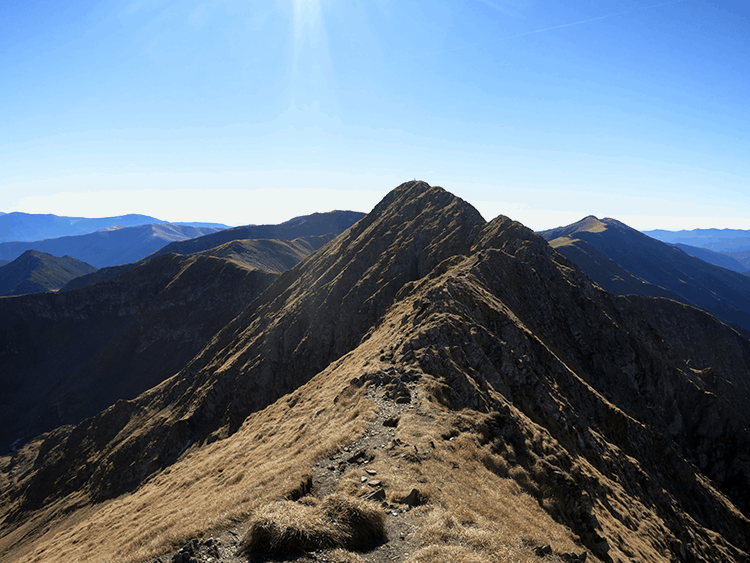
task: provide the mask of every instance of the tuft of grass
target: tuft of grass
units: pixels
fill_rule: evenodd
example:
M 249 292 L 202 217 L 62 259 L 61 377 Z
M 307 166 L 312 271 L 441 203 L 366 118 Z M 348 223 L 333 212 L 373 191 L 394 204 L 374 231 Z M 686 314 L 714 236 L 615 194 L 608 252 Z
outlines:
M 240 553 L 247 555 L 258 552 L 271 552 L 308 551 L 333 548 L 360 549 L 385 537 L 385 516 L 381 508 L 376 504 L 338 493 L 328 496 L 318 503 L 306 496 L 301 503 L 284 500 L 269 503 L 259 508 L 249 522 L 249 529 L 240 545 Z

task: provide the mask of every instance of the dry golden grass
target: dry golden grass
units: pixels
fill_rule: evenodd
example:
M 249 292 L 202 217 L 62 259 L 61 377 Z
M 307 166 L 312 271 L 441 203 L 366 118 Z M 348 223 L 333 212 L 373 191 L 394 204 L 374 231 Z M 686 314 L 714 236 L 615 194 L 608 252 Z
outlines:
M 347 379 L 324 372 L 292 395 L 249 417 L 241 429 L 230 438 L 188 450 L 177 463 L 158 474 L 136 491 L 104 503 L 65 514 L 66 508 L 78 499 L 68 498 L 44 509 L 23 525 L 0 540 L 0 563 L 22 561 L 36 563 L 67 561 L 80 563 L 118 561 L 124 563 L 142 561 L 182 545 L 191 538 L 203 536 L 247 520 L 260 505 L 288 495 L 304 482 L 315 460 L 354 440 L 374 416 L 372 404 L 363 399 L 361 391 L 339 397 Z
M 322 502 L 316 502 L 312 499 L 301 499 L 301 503 L 285 500 L 272 502 L 258 509 L 251 519 L 247 533 L 240 546 L 240 552 L 249 555 L 254 552 L 307 551 L 335 548 L 361 549 L 375 541 L 384 538 L 385 513 L 379 505 L 341 494 L 334 494 L 324 498 Z
M 376 415 L 376 406 L 366 398 L 366 390 L 346 386 L 352 378 L 373 367 L 365 367 L 394 336 L 386 331 L 376 334 L 354 354 L 330 367 L 297 391 L 248 418 L 236 434 L 212 444 L 189 449 L 179 461 L 130 494 L 63 515 L 64 502 L 47 508 L 24 526 L 0 540 L 0 563 L 23 562 L 137 563 L 184 545 L 190 538 L 202 537 L 235 525 L 245 530 L 256 524 L 278 535 L 258 542 L 271 547 L 289 537 L 297 537 L 303 550 L 312 536 L 314 546 L 353 547 L 345 539 L 354 533 L 337 531 L 334 514 L 346 513 L 352 502 L 348 497 L 363 496 L 373 490 L 362 483 L 363 469 L 355 467 L 340 480 L 335 494 L 321 501 L 304 497 L 299 503 L 283 499 L 302 489 L 316 462 L 361 436 Z M 397 430 L 397 443 L 389 448 L 377 448 L 367 468 L 375 469 L 390 502 L 399 502 L 416 487 L 424 504 L 407 513 L 417 548 L 408 561 L 501 562 L 539 563 L 531 548 L 536 545 L 551 545 L 555 553 L 583 551 L 570 529 L 553 520 L 533 466 L 522 467 L 507 461 L 514 454 L 488 445 L 479 431 L 484 415 L 470 410 L 456 414 L 432 399 L 430 376 L 423 375 L 418 404 L 402 413 Z M 559 447 L 528 421 L 527 437 L 541 445 L 544 458 L 552 460 Z M 605 529 L 617 532 L 624 544 L 635 535 L 602 511 L 596 513 Z M 644 507 L 638 507 L 640 520 L 656 534 L 665 529 Z M 326 553 L 336 553 L 339 561 L 361 563 L 360 556 L 340 548 Z M 340 502 L 336 509 L 325 509 L 325 503 Z M 650 548 L 645 545 L 634 550 L 640 554 Z M 348 519 L 357 517 L 358 511 L 350 511 Z M 623 493 L 622 506 L 630 499 Z M 622 554 L 615 545 L 612 554 Z M 599 561 L 589 553 L 589 561 Z

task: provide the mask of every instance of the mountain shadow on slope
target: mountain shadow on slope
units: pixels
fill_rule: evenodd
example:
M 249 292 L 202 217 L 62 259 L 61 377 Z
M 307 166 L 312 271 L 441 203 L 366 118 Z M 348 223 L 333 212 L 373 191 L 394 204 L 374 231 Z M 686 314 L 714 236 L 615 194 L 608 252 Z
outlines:
M 0 267 L 0 296 L 8 296 L 59 290 L 72 280 L 81 276 L 95 272 L 96 268 L 86 263 L 69 256 L 57 257 L 45 253 L 29 250 L 12 262 Z
M 121 399 L 132 398 L 180 370 L 218 330 L 249 305 L 278 274 L 244 266 L 229 260 L 205 256 L 186 257 L 166 255 L 135 266 L 124 274 L 82 289 L 53 294 L 29 295 L 0 299 L 0 366 L 0 386 L 4 391 L 0 400 L 0 451 L 7 451 L 14 444 L 18 446 L 33 436 L 64 424 L 75 424 Z
M 671 297 L 688 304 L 700 307 L 723 320 L 750 331 L 750 279 L 742 274 L 707 263 L 663 242 L 651 238 L 613 219 L 598 220 L 594 217 L 588 217 L 577 223 L 539 233 L 557 250 L 578 265 L 581 270 L 602 287 L 619 294 L 633 294 Z M 623 269 L 618 271 L 611 263 L 603 259 L 602 254 Z M 626 277 L 621 270 L 631 274 Z

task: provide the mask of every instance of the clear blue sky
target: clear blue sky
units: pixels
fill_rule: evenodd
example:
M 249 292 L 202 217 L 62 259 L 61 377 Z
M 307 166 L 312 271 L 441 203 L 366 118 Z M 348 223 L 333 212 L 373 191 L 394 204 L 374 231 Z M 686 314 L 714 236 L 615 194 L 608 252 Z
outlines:
M 614 217 L 638 228 L 750 227 L 750 2 L 691 0 L 664 3 L 645 0 L 478 0 L 443 2 L 415 0 L 148 0 L 68 1 L 8 0 L 0 4 L 0 210 L 86 216 L 143 213 L 174 221 L 214 221 L 233 225 L 282 221 L 298 214 L 344 208 L 368 211 L 387 191 L 414 177 L 442 186 L 474 204 L 489 219 L 502 212 L 537 230 L 569 223 L 589 214 Z

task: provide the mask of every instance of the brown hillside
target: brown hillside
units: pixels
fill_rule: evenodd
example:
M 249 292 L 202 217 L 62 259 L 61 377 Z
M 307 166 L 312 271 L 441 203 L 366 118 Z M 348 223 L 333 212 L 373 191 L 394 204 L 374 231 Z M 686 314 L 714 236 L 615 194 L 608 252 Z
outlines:
M 638 561 L 748 561 L 750 526 L 748 515 L 750 369 L 750 342 L 702 311 L 669 300 L 614 296 L 599 289 L 533 232 L 502 216 L 486 224 L 471 206 L 441 189 L 412 181 L 394 190 L 368 216 L 272 284 L 250 310 L 235 318 L 177 375 L 131 401 L 122 401 L 74 428 L 60 428 L 0 461 L 0 561 L 248 561 L 280 556 L 301 561 Z M 279 538 L 293 538 L 302 551 L 288 552 Z M 370 514 L 383 509 L 383 530 Z
M 266 239 L 250 239 L 234 240 L 210 249 L 195 253 L 197 254 L 229 259 L 251 267 L 270 272 L 281 273 L 291 268 L 335 237 L 333 234 L 300 238 L 289 241 Z

